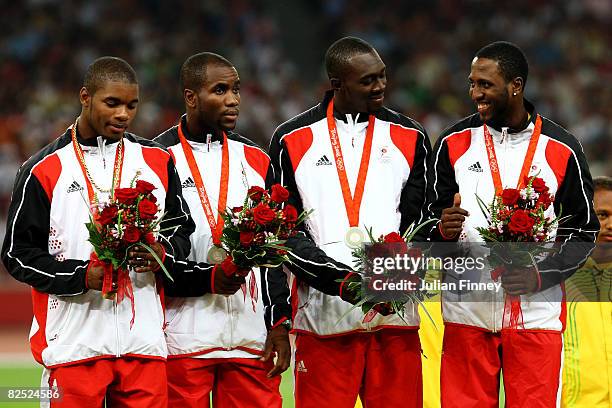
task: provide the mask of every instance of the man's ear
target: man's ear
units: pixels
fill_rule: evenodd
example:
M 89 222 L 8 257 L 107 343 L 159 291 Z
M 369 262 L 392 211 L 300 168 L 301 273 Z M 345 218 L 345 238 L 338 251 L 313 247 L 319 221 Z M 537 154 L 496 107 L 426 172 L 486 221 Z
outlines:
M 190 89 L 184 89 L 183 93 L 184 95 L 184 99 L 186 106 L 194 110 L 197 106 L 197 93 Z
M 513 95 L 519 95 L 523 93 L 524 89 L 524 81 L 522 77 L 517 77 L 512 80 L 511 84 L 512 92 Z
M 89 92 L 86 87 L 82 87 L 79 92 L 79 96 L 80 102 L 83 108 L 88 108 L 91 103 L 92 96 Z
M 330 83 L 333 90 L 339 90 L 341 87 L 341 81 L 340 79 L 335 77 L 331 77 L 330 79 Z

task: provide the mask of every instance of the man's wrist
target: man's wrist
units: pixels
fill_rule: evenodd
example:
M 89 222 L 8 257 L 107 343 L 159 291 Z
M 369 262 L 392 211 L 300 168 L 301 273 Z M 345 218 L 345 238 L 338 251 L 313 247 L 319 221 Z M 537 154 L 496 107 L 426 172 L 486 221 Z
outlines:
M 287 332 L 291 331 L 292 327 L 292 321 L 289 319 L 285 317 L 273 325 L 270 330 L 273 330 L 277 328 L 284 328 L 288 331 Z
M 442 226 L 442 222 L 439 222 L 438 224 L 438 228 L 440 236 L 445 240 L 447 241 L 451 241 L 456 239 L 458 234 L 453 235 L 455 236 L 450 237 L 446 235 L 445 236 L 444 230 Z

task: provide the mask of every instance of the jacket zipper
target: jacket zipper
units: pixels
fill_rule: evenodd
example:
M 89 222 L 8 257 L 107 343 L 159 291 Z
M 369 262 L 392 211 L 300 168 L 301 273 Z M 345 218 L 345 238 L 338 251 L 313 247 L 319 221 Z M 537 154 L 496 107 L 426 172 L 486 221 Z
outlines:
M 501 174 L 505 174 L 506 168 L 506 163 L 507 151 L 508 143 L 504 143 L 507 137 L 508 129 L 507 127 L 502 127 L 500 145 L 504 144 L 503 145 L 503 160 L 498 159 L 498 163 L 504 163 Z M 500 329 L 498 328 L 497 321 L 497 315 L 496 311 L 498 299 L 497 293 L 492 293 L 491 312 L 492 323 L 493 333 L 497 333 Z M 502 327 L 504 317 L 502 311 Z
M 491 303 L 492 307 L 491 311 L 493 327 L 493 333 L 497 333 L 498 331 L 496 315 L 497 299 L 496 293 L 492 293 L 492 301 Z
M 232 308 L 231 296 L 228 296 L 227 299 L 228 314 L 230 323 L 230 334 L 229 343 L 226 347 L 226 351 L 227 349 L 229 351 L 233 349 L 234 341 L 233 337 L 234 327 L 233 311 Z
M 120 357 L 121 355 L 120 349 L 119 332 L 118 311 L 118 307 L 116 297 L 113 302 L 114 306 L 115 323 L 116 337 L 116 357 Z

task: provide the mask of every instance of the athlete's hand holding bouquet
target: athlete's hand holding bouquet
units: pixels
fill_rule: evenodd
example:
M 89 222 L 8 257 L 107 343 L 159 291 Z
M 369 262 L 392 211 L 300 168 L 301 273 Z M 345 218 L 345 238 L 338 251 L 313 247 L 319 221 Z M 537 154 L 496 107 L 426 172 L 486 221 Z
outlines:
M 415 235 L 420 229 L 434 220 L 424 222 L 413 229 L 409 229 L 403 236 L 396 232 L 392 232 L 375 238 L 371 229 L 366 229 L 370 242 L 355 247 L 352 252 L 357 274 L 345 281 L 342 293 L 342 298 L 360 308 L 364 314 L 364 323 L 371 321 L 377 313 L 384 315 L 396 314 L 403 319 L 407 302 L 421 304 L 427 294 L 420 289 L 421 283 L 425 276 L 428 266 L 426 262 L 422 262 L 426 257 L 426 251 L 423 245 L 418 245 L 411 242 Z M 421 265 L 416 268 L 398 267 L 397 262 L 391 267 L 382 266 L 398 258 L 411 259 L 416 262 L 405 262 L 404 265 Z M 393 289 L 390 293 L 383 294 L 387 283 L 392 283 L 396 289 L 401 284 L 402 290 Z
M 153 272 L 161 269 L 171 281 L 172 280 L 161 259 L 164 255 L 163 247 L 157 242 L 156 237 L 160 230 L 160 223 L 163 217 L 152 193 L 156 188 L 150 183 L 143 180 L 136 180 L 137 175 L 127 188 L 117 188 L 111 191 L 111 202 L 94 205 L 90 219 L 86 226 L 89 232 L 89 241 L 93 246 L 88 274 L 90 274 L 92 268 L 103 268 L 101 287 L 93 287 L 93 289 L 101 289 L 103 296 L 108 299 L 115 300 L 119 303 L 126 297 L 133 303 L 133 291 L 128 269 L 130 266 L 137 272 Z M 147 257 L 141 256 L 143 251 L 151 255 Z M 88 279 L 90 289 L 92 280 Z
M 247 275 L 253 267 L 278 267 L 284 262 L 290 261 L 287 255 L 289 249 L 283 245 L 287 239 L 296 234 L 296 227 L 308 216 L 307 212 L 298 213 L 295 207 L 286 203 L 289 197 L 289 191 L 279 184 L 275 184 L 268 191 L 258 186 L 250 187 L 242 205 L 228 210 L 222 215 L 224 223 L 220 246 L 213 247 L 211 259 L 215 260 L 226 275 Z
M 536 263 L 538 258 L 555 251 L 551 242 L 553 232 L 562 220 L 560 217 L 546 215 L 546 211 L 554 201 L 554 197 L 549 193 L 549 189 L 543 179 L 533 176 L 529 177 L 525 176 L 517 188 L 506 188 L 496 194 L 489 207 L 477 196 L 478 203 L 487 220 L 487 226 L 476 228 L 491 250 L 488 260 L 492 268 L 491 276 L 494 281 L 502 278 L 502 286 L 506 292 L 506 305 L 510 310 L 510 327 L 522 326 L 522 318 L 520 308 L 520 295 L 532 293 L 538 290 L 540 279 Z

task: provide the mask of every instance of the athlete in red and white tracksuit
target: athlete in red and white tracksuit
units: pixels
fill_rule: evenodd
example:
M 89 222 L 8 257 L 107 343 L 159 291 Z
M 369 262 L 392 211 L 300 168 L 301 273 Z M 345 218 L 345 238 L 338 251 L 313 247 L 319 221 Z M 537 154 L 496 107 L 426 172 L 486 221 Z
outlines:
M 228 136 L 225 143 L 222 131 L 210 131 L 210 140 L 206 140 L 206 135 L 193 135 L 189 133 L 184 115 L 179 123 L 154 139 L 168 148 L 175 160 L 178 173 L 182 181 L 182 191 L 196 225 L 196 230 L 191 236 L 191 246 L 186 273 L 197 275 L 198 285 L 192 281 L 185 285 L 169 284 L 167 288 L 167 321 L 165 330 L 169 353 L 168 369 L 170 406 L 202 406 L 207 404 L 211 390 L 217 407 L 242 405 L 268 407 L 282 405 L 279 392 L 280 376 L 267 378 L 266 374 L 274 365 L 271 361 L 263 362 L 259 360 L 263 353 L 269 330 L 291 319 L 288 288 L 284 272 L 280 269 L 254 268 L 247 277 L 245 286 L 232 295 L 226 296 L 216 293 L 214 286 L 214 273 L 224 273 L 207 263 L 207 254 L 213 243 L 211 229 L 204 213 L 193 176 L 179 138 L 179 127 L 192 152 L 212 207 L 217 208 L 219 195 L 223 144 L 227 143 L 229 163 L 229 178 L 227 186 L 227 208 L 242 206 L 248 190 L 252 186 L 264 187 L 269 168 L 269 157 L 249 140 L 229 130 L 224 133 Z
M 541 115 L 541 132 L 529 172 L 530 177 L 536 175 L 544 180 L 555 200 L 545 214 L 553 218 L 557 215 L 569 216 L 556 231 L 556 241 L 572 244 L 568 254 L 549 257 L 538 264 L 540 283 L 535 292 L 521 296 L 522 324 L 516 328 L 508 325 L 509 311 L 506 307 L 504 291 L 472 294 L 468 302 L 443 297 L 442 309 L 445 326 L 441 374 L 442 404 L 446 407 L 497 407 L 500 368 L 503 368 L 506 403 L 514 407 L 555 406 L 561 363 L 561 334 L 564 330 L 566 313 L 563 282 L 584 260 L 599 228 L 592 206 L 593 190 L 588 166 L 580 144 L 567 131 Z M 476 227 L 486 226 L 487 222 L 478 205 L 477 196 L 489 203 L 496 194 L 486 149 L 483 121 L 477 113 L 462 120 L 442 133 L 435 146 L 431 160 L 428 197 L 434 218 L 440 218 L 443 209 L 453 206 L 454 194 L 461 193 L 460 207 L 469 213 L 458 238 L 460 242 L 483 242 Z M 523 130 L 514 131 L 489 125 L 503 187 L 515 188 L 539 114 L 526 99 L 525 108 L 531 118 Z M 431 238 L 436 241 L 446 241 L 437 225 Z M 476 281 L 493 282 L 488 268 Z M 574 265 L 564 271 L 562 265 Z M 585 244 L 585 250 L 575 250 Z
M 365 321 L 362 311 L 341 299 L 342 279 L 333 278 L 315 265 L 306 273 L 300 268 L 289 267 L 293 273 L 292 298 L 294 305 L 294 331 L 297 335 L 295 355 L 296 407 L 329 406 L 347 407 L 354 405 L 358 393 L 366 406 L 422 406 L 422 390 L 420 350 L 418 335 L 419 318 L 415 305 L 407 305 L 403 322 L 397 315 L 385 316 L 377 315 L 370 321 Z M 317 246 L 330 258 L 354 267 L 351 249 L 345 244 L 345 234 L 350 227 L 329 133 L 326 111 L 335 93 L 329 91 L 321 103 L 283 124 L 275 132 L 270 145 L 270 154 L 275 170 L 275 181 L 287 186 L 291 193 L 290 203 L 300 210 L 314 210 L 305 221 L 306 231 Z M 374 114 L 372 147 L 359 215 L 359 228 L 372 228 L 374 236 L 395 231 L 404 231 L 414 222 L 418 222 L 423 215 L 426 179 L 425 174 L 426 158 L 430 149 L 428 137 L 419 124 L 403 115 L 383 107 Z M 344 115 L 334 112 L 332 119 L 335 123 L 351 192 L 355 191 L 359 166 L 369 125 L 367 113 Z M 335 263 L 337 274 L 346 278 L 353 273 L 346 267 Z M 325 259 L 313 256 L 318 265 Z
M 42 386 L 59 386 L 64 396 L 57 406 L 75 407 L 100 406 L 106 396 L 107 403 L 133 407 L 166 406 L 165 364 L 167 349 L 163 330 L 164 316 L 162 274 L 129 272 L 134 298 L 134 316 L 130 301 L 126 296 L 121 303 L 103 298 L 100 291 L 87 289 L 87 277 L 92 249 L 85 223 L 90 221 L 90 207 L 87 190 L 87 181 L 72 144 L 70 129 L 23 164 L 16 178 L 1 259 L 15 278 L 32 286 L 34 317 L 30 334 L 31 349 L 36 361 L 45 366 Z M 159 234 L 166 253 L 164 265 L 174 275 L 174 260 L 185 259 L 189 248 L 188 236 L 194 228 L 181 195 L 178 177 L 170 154 L 160 145 L 126 132 L 123 137 L 123 161 L 120 187 L 129 187 L 134 177 L 149 182 L 157 188 L 152 192 L 167 220 L 160 227 L 175 227 Z M 101 137 L 86 140 L 76 135 L 89 173 L 101 188 L 110 188 L 118 143 Z M 100 202 L 106 201 L 109 195 L 98 192 Z

